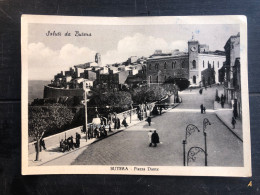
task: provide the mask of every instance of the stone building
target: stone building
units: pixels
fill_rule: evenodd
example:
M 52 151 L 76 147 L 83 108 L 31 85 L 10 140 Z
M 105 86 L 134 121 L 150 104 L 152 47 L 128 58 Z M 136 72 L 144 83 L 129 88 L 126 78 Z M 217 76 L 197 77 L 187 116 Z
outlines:
M 219 83 L 219 71 L 223 65 L 226 59 L 224 52 L 220 51 L 209 51 L 209 46 L 205 44 L 199 44 L 199 42 L 193 38 L 188 42 L 188 53 L 180 52 L 179 50 L 175 50 L 171 53 L 163 53 L 158 50 L 151 56 L 147 60 L 147 66 L 146 77 L 148 83 L 161 83 L 165 82 L 169 78 L 179 79 L 181 78 L 188 79 L 192 85 L 198 86 L 202 86 L 202 71 L 210 68 L 211 71 L 214 71 L 214 80 L 212 75 L 211 80 L 215 83 Z M 208 66 L 211 65 L 211 67 Z
M 146 79 L 148 84 L 159 83 L 164 83 L 167 79 L 174 78 L 184 78 L 188 79 L 189 77 L 189 71 L 188 54 L 184 53 L 181 54 L 173 56 L 157 56 L 153 57 L 153 56 L 147 59 L 146 75 Z
M 191 84 L 196 85 L 202 85 L 202 71 L 203 71 L 208 68 L 212 68 L 214 69 L 215 79 L 215 83 L 219 83 L 219 71 L 222 67 L 226 59 L 225 57 L 225 53 L 220 51 L 209 51 L 209 46 L 204 44 L 199 44 L 199 41 L 193 39 L 189 41 L 188 42 L 189 63 L 189 79 Z
M 240 63 L 240 36 L 239 32 L 238 34 L 229 38 L 224 47 L 226 55 L 226 60 L 225 65 L 222 70 L 223 73 L 224 71 L 224 92 L 226 96 L 228 104 L 229 103 L 235 104 L 234 103 L 234 99 L 238 99 L 237 98 L 236 96 L 235 98 L 236 90 L 242 90 L 240 89 L 235 89 L 234 84 L 234 68 L 236 68 L 237 70 L 235 70 L 236 76 L 235 74 L 236 79 L 239 72 L 239 80 L 240 82 L 240 72 L 237 68 L 241 66 L 236 64 Z

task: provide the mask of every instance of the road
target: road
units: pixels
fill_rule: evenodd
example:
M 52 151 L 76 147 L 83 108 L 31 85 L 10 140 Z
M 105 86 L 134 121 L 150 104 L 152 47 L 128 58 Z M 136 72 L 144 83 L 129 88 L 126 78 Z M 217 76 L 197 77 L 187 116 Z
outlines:
M 203 118 L 208 118 L 212 125 L 208 126 L 207 129 L 208 166 L 243 166 L 243 143 L 234 136 L 216 116 L 212 109 L 215 96 L 216 87 L 206 89 L 201 96 L 197 88 L 191 91 L 187 90 L 180 93 L 183 102 L 176 108 L 168 111 L 159 116 L 152 118 L 152 129 L 156 129 L 160 137 L 161 144 L 156 147 L 148 147 L 148 129 L 146 122 L 142 122 L 136 126 L 100 141 L 89 146 L 72 162 L 72 158 L 68 155 L 47 164 L 48 165 L 66 164 L 70 163 L 74 165 L 119 165 L 174 166 L 183 166 L 183 146 L 182 142 L 185 136 L 186 126 L 190 124 L 197 126 L 200 131 L 193 134 L 188 138 L 186 148 L 186 156 L 188 150 L 192 147 L 196 146 L 204 149 L 203 122 Z M 204 166 L 204 157 L 201 152 L 197 157 L 196 162 L 190 162 L 189 165 L 200 166 Z M 200 108 L 201 103 L 207 108 L 206 114 L 200 114 Z

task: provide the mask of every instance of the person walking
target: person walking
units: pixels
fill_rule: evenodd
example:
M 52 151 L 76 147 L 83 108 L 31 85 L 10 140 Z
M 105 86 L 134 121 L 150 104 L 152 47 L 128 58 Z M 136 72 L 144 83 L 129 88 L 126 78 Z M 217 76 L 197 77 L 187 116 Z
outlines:
M 224 108 L 224 101 L 225 100 L 221 101 L 221 107 Z
M 159 136 L 156 131 L 156 129 L 152 135 L 152 142 L 155 148 L 156 146 L 157 148 L 157 144 L 160 143 L 159 140 Z
M 233 129 L 235 129 L 235 127 L 236 121 L 234 117 L 232 117 L 232 121 L 231 122 L 233 126 Z
M 122 123 L 124 126 L 125 127 L 129 126 L 128 125 L 126 121 L 126 120 L 125 116 L 122 122 Z
M 203 104 L 200 105 L 201 113 L 202 114 L 203 114 L 203 110 L 204 110 Z
M 148 116 L 147 121 L 149 126 L 151 126 L 151 118 L 152 117 Z
M 117 129 L 120 129 L 120 120 L 121 119 L 117 118 Z
M 153 134 L 151 129 L 148 133 L 148 139 L 149 147 L 153 146 L 152 145 L 152 134 Z
M 112 132 L 111 125 L 111 121 L 109 119 L 108 124 L 109 128 L 109 132 Z
M 76 147 L 79 148 L 80 147 L 80 143 L 81 135 L 78 133 L 76 133 Z
M 44 150 L 46 150 L 45 143 L 44 139 L 42 137 L 40 140 L 40 153 L 42 150 L 42 146 Z

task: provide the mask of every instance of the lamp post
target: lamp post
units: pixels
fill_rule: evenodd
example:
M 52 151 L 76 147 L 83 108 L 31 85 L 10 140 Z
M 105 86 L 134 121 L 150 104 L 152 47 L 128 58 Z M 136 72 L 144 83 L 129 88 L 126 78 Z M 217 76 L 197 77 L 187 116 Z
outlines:
M 207 166 L 207 154 L 208 156 L 207 151 L 207 134 L 206 129 L 208 125 L 211 125 L 210 121 L 206 118 L 204 118 L 203 123 L 203 132 L 204 136 L 205 150 L 205 166 Z
M 185 158 L 186 154 L 185 149 L 187 142 L 187 138 L 195 132 L 197 131 L 200 132 L 200 131 L 195 125 L 191 124 L 190 124 L 186 127 L 185 140 L 184 139 L 182 143 L 183 145 L 183 165 L 186 166 L 186 160 Z
M 88 124 L 87 117 L 87 92 L 91 90 L 87 87 L 86 79 L 85 81 L 84 79 L 83 83 L 84 97 L 85 112 L 85 122 L 86 134 L 86 138 L 88 134 L 89 134 L 87 124 Z

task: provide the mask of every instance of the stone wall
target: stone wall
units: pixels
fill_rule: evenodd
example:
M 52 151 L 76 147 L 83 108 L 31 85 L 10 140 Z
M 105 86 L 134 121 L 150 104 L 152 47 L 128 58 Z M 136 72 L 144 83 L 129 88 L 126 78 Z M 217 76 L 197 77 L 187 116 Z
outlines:
M 52 87 L 48 86 L 44 86 L 44 98 L 58 98 L 62 96 L 72 97 L 75 96 L 81 96 L 79 97 L 83 96 L 84 91 L 82 90 L 84 89 L 65 89 Z
M 65 139 L 65 135 L 67 139 L 68 137 L 73 136 L 75 139 L 76 133 L 76 132 L 81 133 L 82 126 L 80 126 L 57 134 L 47 137 L 44 138 L 45 144 L 48 151 L 48 147 L 52 146 L 57 145 L 60 143 L 61 139 Z M 28 153 L 30 154 L 35 153 L 35 147 L 34 143 L 36 142 L 31 142 L 33 143 L 29 143 L 28 148 Z

